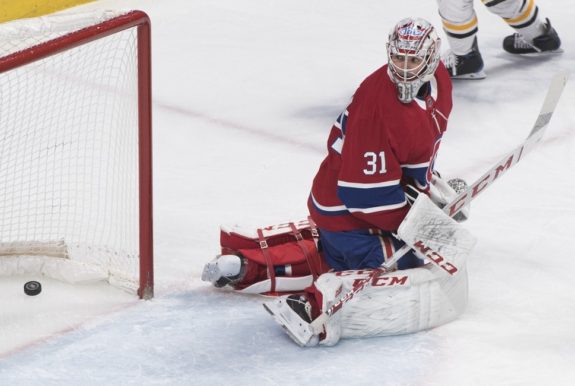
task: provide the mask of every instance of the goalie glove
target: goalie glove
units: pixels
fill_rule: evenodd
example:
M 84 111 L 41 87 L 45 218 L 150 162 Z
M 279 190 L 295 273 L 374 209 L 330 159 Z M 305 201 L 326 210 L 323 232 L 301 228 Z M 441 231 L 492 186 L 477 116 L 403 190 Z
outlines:
M 440 208 L 442 208 L 450 202 L 461 192 L 467 188 L 467 183 L 462 179 L 456 178 L 446 181 L 437 174 L 433 173 L 431 182 L 429 194 L 432 201 Z M 470 207 L 466 206 L 457 213 L 453 218 L 458 222 L 463 222 L 469 218 Z

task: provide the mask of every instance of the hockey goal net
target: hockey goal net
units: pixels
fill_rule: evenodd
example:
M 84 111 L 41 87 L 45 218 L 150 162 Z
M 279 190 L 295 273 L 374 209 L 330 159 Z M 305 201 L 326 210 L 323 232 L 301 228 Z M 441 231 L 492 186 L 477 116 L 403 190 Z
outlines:
M 150 23 L 147 15 L 141 11 L 119 12 L 106 11 L 86 14 L 60 14 L 0 24 L 0 275 L 28 274 L 32 272 L 71 282 L 105 279 L 113 285 L 137 292 L 141 298 L 153 297 L 152 188 L 151 169 Z

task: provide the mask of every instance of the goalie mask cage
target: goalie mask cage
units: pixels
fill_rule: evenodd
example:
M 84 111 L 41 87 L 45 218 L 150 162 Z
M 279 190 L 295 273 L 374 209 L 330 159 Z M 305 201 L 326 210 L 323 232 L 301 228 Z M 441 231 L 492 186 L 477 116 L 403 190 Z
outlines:
M 101 11 L 87 14 L 58 14 L 0 24 L 0 274 L 8 275 L 36 273 L 71 282 L 105 279 L 113 285 L 137 292 L 141 298 L 151 298 L 153 294 L 153 258 L 152 205 L 150 25 L 148 15 L 140 11 L 118 12 Z

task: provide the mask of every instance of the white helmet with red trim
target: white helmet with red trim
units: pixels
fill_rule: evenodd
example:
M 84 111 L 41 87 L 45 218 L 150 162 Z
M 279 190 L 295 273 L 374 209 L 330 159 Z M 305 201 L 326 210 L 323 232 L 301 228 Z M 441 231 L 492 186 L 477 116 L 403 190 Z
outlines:
M 388 67 L 388 74 L 397 87 L 399 100 L 404 103 L 409 103 L 414 99 L 421 86 L 432 78 L 438 66 L 440 59 L 440 40 L 433 26 L 425 20 L 420 18 L 406 18 L 397 23 L 389 33 L 387 45 Z

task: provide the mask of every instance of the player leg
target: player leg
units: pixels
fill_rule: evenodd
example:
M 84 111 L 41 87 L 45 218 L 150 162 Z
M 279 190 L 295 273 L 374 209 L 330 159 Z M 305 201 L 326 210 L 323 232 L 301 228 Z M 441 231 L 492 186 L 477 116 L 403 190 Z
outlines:
M 320 232 L 320 241 L 324 257 L 329 266 L 336 271 L 340 271 L 358 269 L 378 268 L 393 255 L 396 250 L 402 247 L 404 243 L 394 237 L 390 233 L 374 229 L 339 232 L 332 232 L 322 229 Z M 406 269 L 420 266 L 424 263 L 413 254 L 409 253 L 402 258 L 393 269 Z
M 549 19 L 541 19 L 538 7 L 533 0 L 482 0 L 488 10 L 504 19 L 506 23 L 517 31 L 515 34 L 506 37 L 503 42 L 503 48 L 508 52 L 514 54 L 530 54 L 544 52 L 556 52 L 560 49 L 561 42 L 557 33 L 550 23 Z
M 444 63 L 452 78 L 465 79 L 481 79 L 486 77 L 483 71 L 483 61 L 479 51 L 477 41 L 478 21 L 473 6 L 473 0 L 438 0 L 438 5 L 439 13 L 442 19 L 443 28 L 446 34 L 450 49 L 443 59 Z
M 313 241 L 309 240 L 287 242 L 266 248 L 265 255 L 263 250 L 259 248 L 234 250 L 234 254 L 221 254 L 206 264 L 202 274 L 202 280 L 211 282 L 216 287 L 229 286 L 236 290 L 252 293 L 279 292 L 290 292 L 302 290 L 313 282 L 313 273 L 324 273 L 330 268 L 337 271 L 350 269 L 377 268 L 405 244 L 387 233 L 370 230 L 343 232 L 332 232 L 321 230 L 320 235 L 321 254 L 319 254 Z M 400 260 L 395 268 L 406 269 L 419 266 L 424 263 L 410 252 Z M 310 252 L 306 256 L 302 250 L 302 243 Z
M 205 265 L 202 274 L 202 280 L 210 282 L 217 287 L 222 287 L 226 286 L 243 293 L 272 294 L 282 292 L 300 292 L 309 285 L 320 275 L 329 269 L 317 247 L 318 232 L 313 219 L 309 218 L 295 222 L 287 222 L 255 229 L 248 229 L 237 226 L 228 227 L 222 226 L 220 232 L 220 241 L 221 253 Z
M 301 291 L 312 283 L 315 278 L 328 269 L 312 240 L 304 240 L 299 243 L 291 242 L 266 247 L 265 256 L 263 249 L 239 249 L 233 254 L 219 255 L 206 264 L 202 273 L 202 280 L 210 282 L 217 288 L 228 286 L 235 290 L 246 293 L 258 293 L 295 292 Z M 302 244 L 311 252 L 306 255 L 302 249 Z

